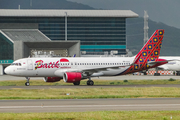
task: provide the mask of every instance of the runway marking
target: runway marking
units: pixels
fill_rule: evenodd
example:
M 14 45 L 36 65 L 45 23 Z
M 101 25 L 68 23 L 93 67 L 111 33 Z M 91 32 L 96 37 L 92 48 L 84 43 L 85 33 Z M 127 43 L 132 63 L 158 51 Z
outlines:
M 12 108 L 10 109 L 21 108 L 67 108 L 74 107 L 72 108 L 80 107 L 78 108 L 89 107 L 147 107 L 162 106 L 180 106 L 180 104 L 151 104 L 153 105 L 147 104 L 144 104 L 140 105 L 74 105 L 60 106 L 1 106 L 0 109 L 8 109 Z

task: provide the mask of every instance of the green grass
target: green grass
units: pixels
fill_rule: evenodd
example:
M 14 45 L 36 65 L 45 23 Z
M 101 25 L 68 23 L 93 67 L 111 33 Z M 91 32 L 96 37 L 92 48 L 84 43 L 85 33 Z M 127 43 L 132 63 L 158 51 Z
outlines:
M 66 83 L 62 81 L 54 83 L 47 83 L 42 80 L 31 80 L 30 82 L 31 86 L 40 85 L 59 86 L 59 89 L 22 89 L 18 88 L 10 89 L 4 89 L 0 90 L 0 99 L 52 99 L 78 99 L 99 98 L 143 98 L 164 97 L 180 97 L 180 88 L 168 88 L 156 87 L 136 88 L 130 87 L 132 88 L 120 88 L 122 87 L 117 88 L 113 88 L 113 85 L 140 85 L 145 84 L 143 85 L 150 84 L 180 84 L 180 80 L 168 79 L 170 80 L 94 80 L 96 86 L 97 85 L 112 85 L 112 88 L 65 88 L 61 89 L 61 85 L 74 85 L 71 83 Z M 25 80 L 12 80 L 10 81 L 0 81 L 0 86 L 24 86 Z M 81 81 L 81 85 L 86 85 L 86 81 Z M 70 96 L 65 94 L 70 93 Z
M 131 88 L 115 88 L 111 87 L 113 88 L 73 88 L 53 89 L 18 89 L 20 88 L 0 90 L 0 98 L 1 100 L 6 99 L 88 99 L 107 98 L 161 98 L 168 97 L 173 98 L 171 97 L 177 98 L 175 97 L 180 97 L 180 88 L 174 88 L 176 87 L 171 88 L 155 87 L 151 87 L 141 88 L 137 87 Z M 69 95 L 66 94 L 68 93 Z
M 1 119 L 4 120 L 171 120 L 171 116 L 173 120 L 180 120 L 180 111 L 96 111 L 94 112 L 70 112 L 52 113 L 0 113 Z
M 177 80 L 171 78 L 168 80 L 169 79 L 163 80 L 96 80 L 96 79 L 92 81 L 94 81 L 94 85 L 144 85 L 151 84 L 149 85 L 156 84 L 180 84 L 180 80 L 179 79 Z M 39 86 L 48 85 L 52 86 L 67 85 L 74 85 L 71 83 L 66 83 L 62 80 L 58 82 L 51 83 L 47 83 L 42 80 L 30 80 L 30 85 L 41 85 Z M 27 80 L 11 80 L 7 81 L 0 81 L 0 86 L 24 86 L 26 81 Z M 88 80 L 82 80 L 80 84 L 81 85 L 86 85 L 86 81 Z

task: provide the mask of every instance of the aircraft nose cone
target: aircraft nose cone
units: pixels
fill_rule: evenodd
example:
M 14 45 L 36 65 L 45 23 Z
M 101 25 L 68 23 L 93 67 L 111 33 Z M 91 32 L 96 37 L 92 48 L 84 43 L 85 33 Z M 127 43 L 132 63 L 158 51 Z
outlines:
M 8 67 L 6 67 L 4 71 L 6 74 L 10 74 L 10 68 Z

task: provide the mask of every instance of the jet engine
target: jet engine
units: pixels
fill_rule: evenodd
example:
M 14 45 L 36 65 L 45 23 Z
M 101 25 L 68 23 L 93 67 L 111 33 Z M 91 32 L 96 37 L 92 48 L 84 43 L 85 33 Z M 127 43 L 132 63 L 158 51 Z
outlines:
M 64 81 L 68 83 L 73 83 L 81 81 L 82 77 L 82 76 L 81 72 L 66 72 L 65 74 L 64 72 L 63 79 Z
M 45 82 L 57 82 L 61 80 L 63 78 L 57 77 L 45 77 L 43 78 Z

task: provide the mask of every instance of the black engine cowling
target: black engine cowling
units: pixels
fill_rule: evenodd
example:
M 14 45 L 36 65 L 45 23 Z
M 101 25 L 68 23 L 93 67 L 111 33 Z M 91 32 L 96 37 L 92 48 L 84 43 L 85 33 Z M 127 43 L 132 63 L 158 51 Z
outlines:
M 73 83 L 78 82 L 82 80 L 82 76 L 81 72 L 66 72 L 65 74 L 64 72 L 63 79 L 64 81 L 68 83 Z
M 45 77 L 43 78 L 45 82 L 57 82 L 61 80 L 63 78 L 57 77 Z

